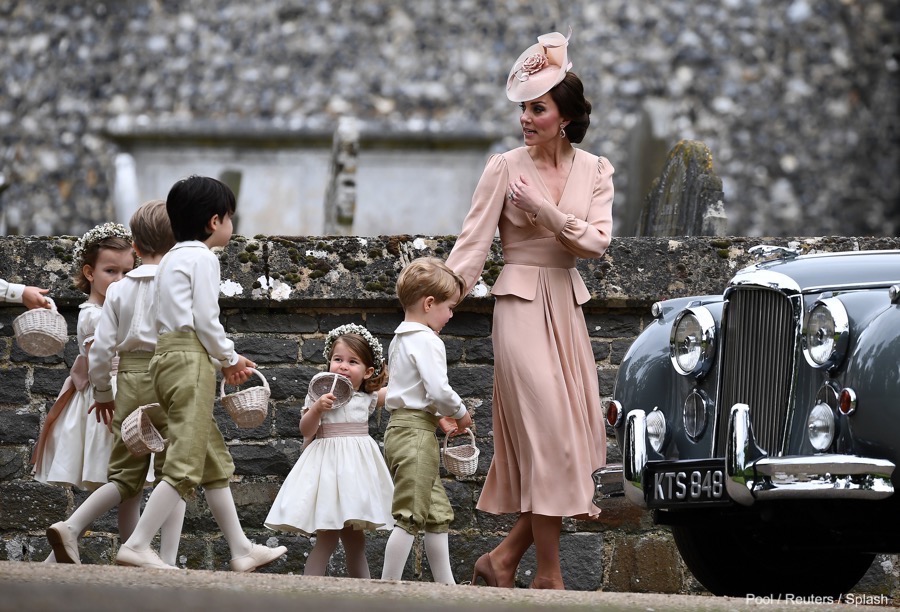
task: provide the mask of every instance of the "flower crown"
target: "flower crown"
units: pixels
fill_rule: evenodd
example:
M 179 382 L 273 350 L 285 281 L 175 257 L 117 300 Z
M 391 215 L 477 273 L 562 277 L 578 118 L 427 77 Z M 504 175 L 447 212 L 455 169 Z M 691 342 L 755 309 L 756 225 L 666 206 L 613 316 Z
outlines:
M 326 336 L 324 345 L 323 352 L 327 359 L 334 343 L 339 337 L 348 334 L 355 334 L 361 336 L 369 345 L 372 351 L 375 362 L 375 367 L 374 376 L 378 376 L 381 372 L 383 367 L 383 349 L 381 343 L 363 326 L 356 324 L 344 324 L 330 331 Z
M 87 248 L 94 244 L 109 238 L 120 238 L 130 242 L 132 241 L 132 236 L 130 231 L 122 224 L 110 222 L 96 226 L 87 232 L 80 238 L 75 243 L 73 255 L 76 261 L 81 261 L 83 255 Z

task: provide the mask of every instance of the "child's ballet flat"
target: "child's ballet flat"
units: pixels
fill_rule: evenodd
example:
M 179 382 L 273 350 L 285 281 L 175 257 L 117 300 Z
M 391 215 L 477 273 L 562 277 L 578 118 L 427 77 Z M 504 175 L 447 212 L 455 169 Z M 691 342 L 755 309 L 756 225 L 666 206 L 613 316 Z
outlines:
M 50 526 L 46 531 L 46 536 L 53 550 L 55 559 L 59 563 L 81 564 L 77 538 L 71 531 L 68 526 L 63 520 Z
M 145 568 L 156 569 L 178 569 L 177 567 L 169 565 L 162 561 L 160 557 L 151 549 L 144 551 L 137 551 L 123 544 L 118 550 L 115 561 L 119 565 Z
M 251 551 L 246 555 L 231 559 L 230 564 L 231 570 L 237 572 L 251 572 L 276 560 L 287 552 L 286 546 L 279 546 L 275 548 L 270 548 L 266 546 L 256 544 L 252 544 Z

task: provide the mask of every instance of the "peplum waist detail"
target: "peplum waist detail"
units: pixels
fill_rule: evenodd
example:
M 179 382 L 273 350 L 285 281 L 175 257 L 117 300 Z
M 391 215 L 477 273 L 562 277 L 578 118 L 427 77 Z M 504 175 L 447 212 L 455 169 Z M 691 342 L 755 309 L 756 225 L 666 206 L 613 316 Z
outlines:
M 502 245 L 504 264 L 535 266 L 550 268 L 574 268 L 576 264 L 576 257 L 571 253 L 560 247 L 554 236 Z

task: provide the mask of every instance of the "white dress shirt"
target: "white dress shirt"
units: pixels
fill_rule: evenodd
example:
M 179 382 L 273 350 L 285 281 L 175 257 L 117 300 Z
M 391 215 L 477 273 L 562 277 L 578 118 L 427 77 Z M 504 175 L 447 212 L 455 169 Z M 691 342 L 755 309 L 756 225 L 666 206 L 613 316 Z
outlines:
M 0 301 L 8 302 L 21 303 L 23 299 L 23 294 L 26 286 L 22 284 L 10 283 L 0 278 Z
M 219 319 L 220 311 L 218 301 L 221 279 L 218 259 L 202 241 L 184 241 L 176 244 L 161 260 L 157 274 L 157 292 L 158 300 L 157 331 L 159 336 L 175 331 L 194 331 L 211 358 L 220 363 L 223 367 L 236 364 L 239 358 Z
M 396 330 L 389 351 L 390 376 L 386 394 L 385 407 L 389 412 L 401 408 L 416 409 L 456 419 L 462 418 L 467 410 L 460 397 L 451 387 L 448 380 L 445 347 L 443 341 L 425 324 L 404 321 Z
M 128 272 L 124 278 L 112 284 L 108 288 L 91 351 L 89 374 L 94 390 L 94 400 L 101 402 L 112 401 L 111 374 L 113 359 L 117 353 L 132 352 L 154 352 L 157 339 L 156 325 L 157 307 L 156 277 L 158 266 L 147 264 Z

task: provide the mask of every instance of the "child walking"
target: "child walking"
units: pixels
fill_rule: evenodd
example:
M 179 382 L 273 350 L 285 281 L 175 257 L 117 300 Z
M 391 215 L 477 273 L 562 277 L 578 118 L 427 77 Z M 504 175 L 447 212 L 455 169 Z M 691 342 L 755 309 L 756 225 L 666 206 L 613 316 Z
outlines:
M 123 225 L 115 223 L 107 223 L 93 228 L 76 242 L 73 255 L 76 266 L 75 286 L 89 296 L 87 301 L 80 305 L 77 327 L 77 338 L 79 353 L 57 399 L 47 415 L 32 456 L 35 479 L 41 482 L 63 485 L 70 485 L 83 490 L 92 490 L 106 483 L 108 463 L 113 437 L 105 423 L 101 423 L 88 413 L 94 398 L 88 379 L 89 354 L 108 288 L 134 267 L 135 260 L 131 245 L 131 234 Z
M 465 284 L 461 278 L 437 258 L 419 258 L 410 263 L 399 275 L 396 290 L 406 318 L 397 328 L 389 350 L 390 377 L 384 406 L 391 414 L 384 441 L 385 457 L 395 485 L 391 512 L 396 523 L 386 545 L 382 579 L 400 580 L 416 534 L 423 530 L 426 555 L 436 583 L 455 584 L 449 557 L 448 530 L 454 515 L 439 475 L 439 448 L 435 433 L 441 416 L 455 419 L 456 431 L 461 432 L 472 425 L 472 419 L 458 394 L 449 386 L 444 344 L 437 335 L 452 316 L 454 307 L 462 300 Z
M 268 528 L 316 535 L 315 543 L 304 568 L 304 575 L 324 576 L 330 559 L 340 539 L 346 553 L 348 571 L 351 577 L 370 578 L 365 549 L 365 530 L 392 529 L 391 505 L 393 490 L 391 478 L 377 443 L 369 436 L 368 420 L 373 411 L 384 404 L 386 375 L 382 345 L 366 328 L 355 324 L 347 324 L 334 329 L 325 338 L 324 353 L 328 360 L 329 372 L 340 374 L 350 379 L 355 393 L 346 405 L 334 409 L 335 395 L 328 393 L 313 401 L 307 395 L 300 421 L 300 429 L 307 445 L 282 486 L 265 521 Z
M 230 479 L 234 471 L 233 461 L 212 415 L 216 394 L 216 371 L 211 359 L 221 364 L 225 382 L 236 386 L 249 378 L 254 363 L 236 352 L 219 319 L 218 295 L 221 279 L 218 259 L 210 248 L 225 246 L 231 239 L 236 202 L 233 192 L 223 182 L 207 177 L 191 176 L 175 183 L 168 195 L 165 206 L 177 244 L 162 258 L 157 271 L 157 345 L 149 368 L 157 399 L 166 413 L 168 444 L 160 482 L 156 485 L 130 538 L 120 546 L 116 559 L 118 565 L 171 569 L 150 547 L 151 540 L 183 498 L 194 494 L 197 486 L 202 486 L 210 509 L 229 546 L 232 571 L 249 572 L 273 561 L 286 552 L 285 546 L 270 548 L 252 543 L 243 532 L 230 489 Z
M 141 496 L 151 463 L 151 455 L 136 457 L 130 453 L 121 436 L 122 421 L 141 405 L 155 402 L 155 394 L 149 372 L 149 364 L 156 346 L 156 274 L 159 261 L 175 243 L 164 200 L 152 200 L 139 207 L 130 220 L 133 248 L 142 262 L 139 267 L 128 272 L 123 279 L 109 287 L 92 347 L 89 374 L 93 389 L 94 403 L 89 411 L 96 411 L 96 419 L 111 422 L 114 441 L 108 469 L 108 482 L 93 492 L 68 519 L 51 525 L 46 532 L 57 562 L 80 563 L 77 538 L 97 519 L 117 505 L 120 541 L 129 539 L 139 518 Z M 163 525 L 161 532 L 161 557 L 168 565 L 175 565 L 185 507 L 183 499 Z M 167 434 L 166 414 L 158 410 L 148 413 L 154 425 L 165 439 Z M 112 386 L 112 362 L 118 353 L 115 396 Z M 159 473 L 165 457 L 165 451 L 154 456 L 155 469 Z

